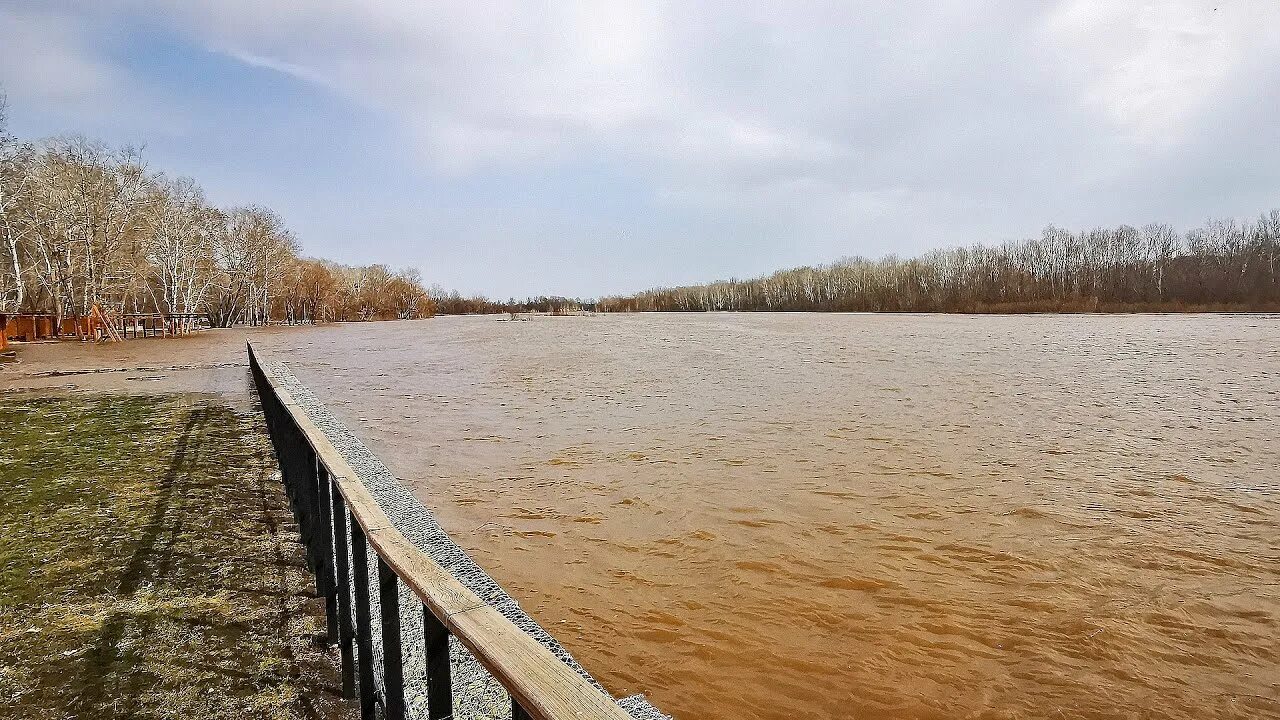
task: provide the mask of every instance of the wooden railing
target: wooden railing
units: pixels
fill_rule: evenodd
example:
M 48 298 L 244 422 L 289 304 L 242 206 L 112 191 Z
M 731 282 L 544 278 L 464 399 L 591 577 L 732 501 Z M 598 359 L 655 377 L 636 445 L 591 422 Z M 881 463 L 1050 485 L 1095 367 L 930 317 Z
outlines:
M 453 690 L 450 676 L 449 635 L 456 637 L 510 694 L 513 719 L 630 720 L 630 716 L 615 700 L 557 658 L 552 652 L 479 597 L 399 532 L 341 454 L 292 397 L 271 369 L 261 365 L 250 344 L 248 350 L 251 370 L 269 431 L 317 587 L 325 601 L 328 641 L 339 648 L 344 696 L 359 699 L 362 718 L 373 719 L 378 704 L 387 720 L 405 718 L 403 658 L 401 645 L 400 584 L 407 586 L 420 604 L 424 631 L 428 718 L 438 720 L 452 717 Z M 381 673 L 375 690 L 374 635 L 369 598 L 375 591 L 379 602 Z M 376 578 L 371 577 L 368 554 L 371 548 L 376 562 Z
M 189 334 L 209 325 L 208 315 L 200 313 L 173 314 L 150 313 L 132 313 L 122 315 L 117 325 L 123 338 L 127 339 L 131 330 L 134 338 L 143 337 L 163 337 Z

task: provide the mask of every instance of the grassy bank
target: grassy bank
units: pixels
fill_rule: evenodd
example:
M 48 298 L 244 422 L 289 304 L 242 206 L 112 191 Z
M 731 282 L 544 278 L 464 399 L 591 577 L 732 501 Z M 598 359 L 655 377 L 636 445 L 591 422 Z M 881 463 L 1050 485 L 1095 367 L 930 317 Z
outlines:
M 338 679 L 334 660 L 316 643 L 324 625 L 282 491 L 272 476 L 273 459 L 257 418 L 198 396 L 58 395 L 17 393 L 0 397 L 0 689 L 0 704 L 7 718 L 339 717 L 346 709 L 337 696 Z

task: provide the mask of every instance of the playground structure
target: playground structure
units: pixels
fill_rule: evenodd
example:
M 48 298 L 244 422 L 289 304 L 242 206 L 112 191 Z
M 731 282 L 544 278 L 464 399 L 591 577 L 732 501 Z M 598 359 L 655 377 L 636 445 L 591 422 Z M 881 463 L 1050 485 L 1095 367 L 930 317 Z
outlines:
M 119 315 L 105 311 L 95 304 L 89 314 L 66 317 L 58 324 L 53 314 L 41 313 L 0 314 L 0 351 L 5 349 L 9 341 L 33 342 L 50 339 L 76 339 L 84 341 L 121 341 L 131 338 L 160 337 L 176 337 L 190 334 L 210 327 L 206 315 L 199 314 L 128 313 Z

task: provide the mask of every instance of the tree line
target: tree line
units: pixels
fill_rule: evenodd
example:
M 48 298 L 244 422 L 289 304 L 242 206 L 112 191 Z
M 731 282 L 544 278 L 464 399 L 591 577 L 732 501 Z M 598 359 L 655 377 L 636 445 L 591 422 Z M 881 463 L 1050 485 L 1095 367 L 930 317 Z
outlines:
M 112 148 L 82 136 L 23 142 L 7 131 L 4 101 L 0 95 L 0 313 L 51 313 L 60 327 L 63 317 L 88 316 L 95 305 L 111 313 L 205 314 L 214 326 L 273 322 L 312 323 L 341 320 L 409 319 L 433 315 L 436 305 L 416 269 L 394 271 L 384 265 L 353 267 L 301 256 L 299 243 L 276 212 L 261 206 L 216 208 L 195 181 L 148 170 L 138 150 Z
M 1161 223 L 1139 228 L 1127 225 L 1076 232 L 1049 226 L 1038 239 L 935 250 L 913 259 L 850 257 L 828 265 L 790 269 L 757 278 L 651 290 L 632 295 L 602 298 L 595 309 L 606 311 L 882 311 L 919 312 L 1055 312 L 1231 310 L 1280 310 L 1280 210 L 1273 210 L 1252 221 L 1214 220 L 1182 234 Z
M 465 297 L 456 291 L 447 292 L 437 286 L 431 290 L 438 314 L 449 315 L 510 313 L 541 313 L 551 315 L 562 315 L 579 312 L 592 307 L 591 302 L 559 296 L 541 296 L 518 300 L 513 298 L 503 301 L 495 301 L 481 295 Z

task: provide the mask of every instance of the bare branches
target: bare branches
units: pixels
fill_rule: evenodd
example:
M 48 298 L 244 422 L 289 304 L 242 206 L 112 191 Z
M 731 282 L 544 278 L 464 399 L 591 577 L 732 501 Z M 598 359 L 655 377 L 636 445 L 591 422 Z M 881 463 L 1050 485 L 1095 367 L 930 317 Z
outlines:
M 903 260 L 892 256 L 877 260 L 847 258 L 829 266 L 796 268 L 745 281 L 732 280 L 694 286 L 656 289 L 631 296 L 604 298 L 597 307 L 607 311 L 874 311 L 975 312 L 1218 309 L 1280 309 L 1280 284 L 1276 262 L 1280 252 L 1280 211 L 1272 211 L 1253 223 L 1213 221 L 1181 237 L 1168 225 L 1126 226 L 1073 233 L 1050 225 L 1040 238 L 995 247 L 977 246 L 932 251 L 917 259 Z
M 138 150 L 114 149 L 82 137 L 57 138 L 38 143 L 19 143 L 5 133 L 3 99 L 0 95 L 0 270 L 0 312 L 30 311 L 55 313 L 59 326 L 63 316 L 88 314 L 94 305 L 119 312 L 207 313 L 214 325 L 275 322 L 322 322 L 331 320 L 413 318 L 431 315 L 435 308 L 416 269 L 395 273 L 382 265 L 354 268 L 299 257 L 300 245 L 278 214 L 260 205 L 222 210 L 210 204 L 195 181 L 148 171 Z

